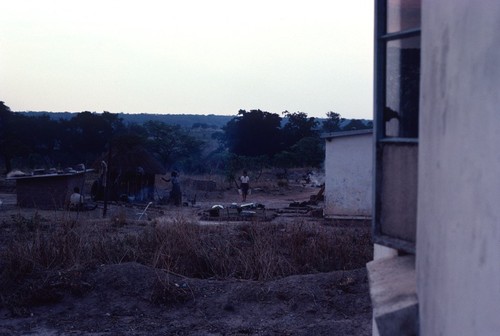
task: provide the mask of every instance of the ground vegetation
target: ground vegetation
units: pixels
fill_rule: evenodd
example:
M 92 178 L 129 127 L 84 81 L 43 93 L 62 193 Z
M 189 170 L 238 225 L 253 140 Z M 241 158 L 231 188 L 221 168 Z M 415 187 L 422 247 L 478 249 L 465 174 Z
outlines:
M 239 197 L 234 187 L 221 181 L 217 190 L 199 196 L 197 202 L 181 208 L 162 205 L 152 205 L 144 216 L 137 216 L 146 205 L 116 202 L 109 205 L 108 216 L 102 219 L 102 205 L 91 211 L 78 213 L 61 210 L 22 209 L 5 203 L 0 211 L 0 334 L 17 335 L 34 334 L 57 335 L 292 335 L 371 335 L 371 310 L 365 265 L 372 257 L 372 246 L 369 223 L 361 221 L 337 221 L 322 219 L 316 215 L 322 204 L 309 203 L 310 196 L 318 193 L 318 187 L 301 180 L 301 174 L 296 171 L 297 179 L 280 186 L 272 174 L 265 174 L 260 182 L 255 182 L 248 201 L 264 205 L 270 221 L 243 217 L 226 221 L 221 218 L 206 221 L 202 215 L 215 204 L 230 206 Z M 0 198 L 6 200 L 15 190 L 0 190 Z M 183 193 L 190 194 L 187 186 Z

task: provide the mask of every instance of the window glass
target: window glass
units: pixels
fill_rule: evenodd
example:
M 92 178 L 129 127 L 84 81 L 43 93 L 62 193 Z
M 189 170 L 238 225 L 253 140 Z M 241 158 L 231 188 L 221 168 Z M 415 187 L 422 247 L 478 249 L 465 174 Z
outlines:
M 420 13 L 421 11 L 421 0 L 387 0 L 387 32 L 392 33 L 404 30 L 415 28 L 419 28 L 421 19 Z
M 385 136 L 390 136 L 410 138 L 418 138 L 419 87 L 420 71 L 420 36 L 391 41 L 387 42 L 386 67 L 386 91 L 384 115 L 385 125 L 386 131 Z

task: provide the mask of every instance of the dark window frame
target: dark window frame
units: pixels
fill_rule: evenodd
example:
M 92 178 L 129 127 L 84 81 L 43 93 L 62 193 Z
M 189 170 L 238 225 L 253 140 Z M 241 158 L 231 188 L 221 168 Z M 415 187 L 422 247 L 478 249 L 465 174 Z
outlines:
M 374 205 L 373 222 L 372 226 L 374 243 L 397 249 L 409 253 L 415 254 L 415 243 L 384 234 L 382 229 L 381 216 L 381 197 L 382 173 L 383 169 L 382 160 L 382 151 L 385 145 L 405 144 L 418 146 L 418 138 L 390 137 L 386 137 L 386 123 L 384 117 L 384 112 L 386 104 L 387 82 L 386 64 L 387 60 L 387 45 L 389 41 L 400 40 L 406 38 L 421 36 L 421 28 L 414 28 L 396 32 L 387 33 L 387 0 L 375 0 L 375 28 L 374 97 L 374 161 L 375 173 L 373 193 Z

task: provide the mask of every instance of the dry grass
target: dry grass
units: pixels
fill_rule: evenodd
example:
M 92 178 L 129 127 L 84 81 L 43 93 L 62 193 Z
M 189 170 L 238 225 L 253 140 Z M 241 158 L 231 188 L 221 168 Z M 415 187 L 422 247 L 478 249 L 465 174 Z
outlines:
M 305 222 L 297 222 L 286 224 L 262 223 L 256 222 L 237 225 L 222 225 L 204 226 L 179 218 L 171 222 L 156 222 L 140 227 L 120 220 L 118 226 L 116 219 L 88 222 L 66 221 L 54 224 L 45 223 L 39 218 L 25 219 L 17 217 L 10 224 L 18 230 L 3 252 L 4 268 L 11 277 L 15 278 L 36 269 L 76 269 L 90 265 L 118 263 L 132 261 L 191 277 L 204 278 L 237 278 L 262 280 L 295 274 L 322 272 L 363 267 L 371 257 L 372 249 L 369 230 L 364 228 L 339 230 L 328 226 Z
M 319 224 L 300 222 L 281 224 L 255 222 L 237 225 L 210 225 L 202 226 L 182 218 L 167 222 L 129 222 L 114 218 L 108 220 L 86 221 L 76 221 L 66 220 L 59 223 L 49 223 L 39 216 L 25 218 L 20 215 L 2 223 L 2 228 L 8 228 L 14 234 L 1 252 L 0 277 L 0 298 L 5 306 L 22 307 L 25 302 L 48 301 L 57 299 L 57 291 L 49 290 L 59 286 L 77 292 L 84 292 L 89 287 L 81 281 L 74 281 L 75 276 L 94 266 L 104 264 L 115 264 L 133 261 L 182 276 L 197 278 L 268 280 L 291 275 L 351 269 L 363 267 L 372 257 L 372 245 L 368 228 L 340 229 Z M 179 291 L 170 285 L 158 287 L 157 298 L 167 297 L 172 290 Z M 25 288 L 30 288 L 29 295 Z

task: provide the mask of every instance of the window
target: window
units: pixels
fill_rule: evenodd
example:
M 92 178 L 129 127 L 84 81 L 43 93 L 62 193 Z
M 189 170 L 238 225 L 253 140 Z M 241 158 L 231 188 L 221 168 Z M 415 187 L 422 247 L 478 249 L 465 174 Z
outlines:
M 417 192 L 419 95 L 420 69 L 420 22 L 421 0 L 376 0 L 375 37 L 375 62 L 376 66 L 375 81 L 375 173 L 373 230 L 374 228 L 374 242 L 411 253 L 415 251 Z

